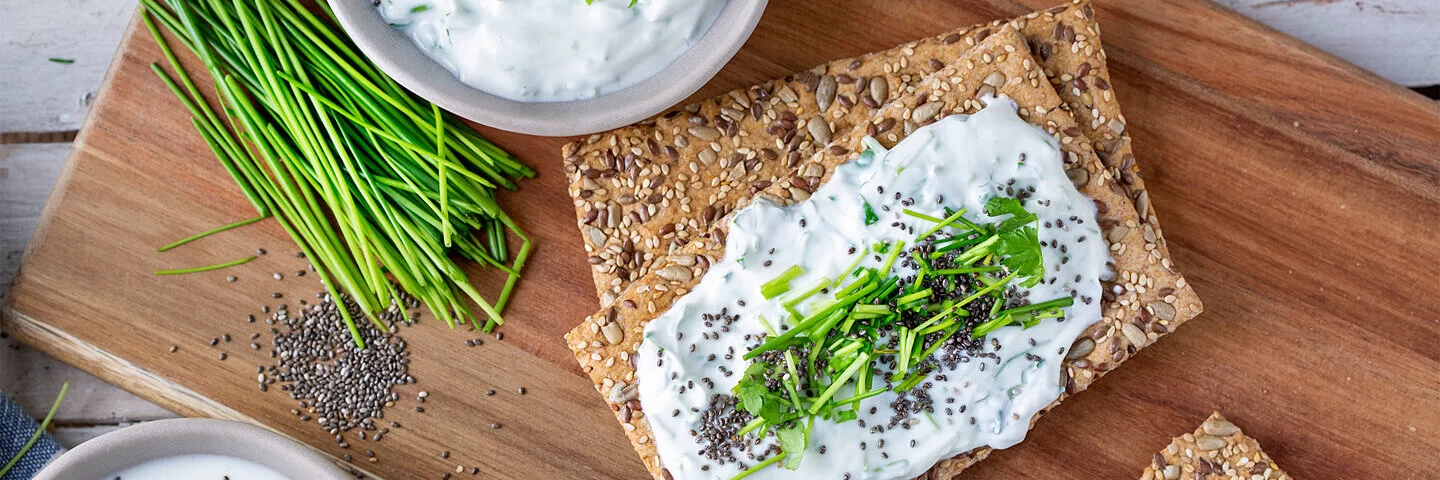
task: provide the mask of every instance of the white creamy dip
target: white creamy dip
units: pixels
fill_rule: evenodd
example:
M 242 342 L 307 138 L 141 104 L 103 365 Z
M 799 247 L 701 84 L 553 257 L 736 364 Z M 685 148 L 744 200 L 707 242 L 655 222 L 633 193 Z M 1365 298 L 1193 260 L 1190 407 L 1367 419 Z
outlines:
M 530 102 L 556 102 L 588 98 L 618 90 L 640 82 L 663 70 L 703 37 L 717 17 L 726 0 L 638 0 L 632 8 L 629 0 L 596 0 L 588 6 L 584 0 L 382 0 L 378 8 L 383 18 L 408 36 L 426 54 L 452 72 L 461 81 L 481 91 L 509 99 Z
M 990 99 L 986 108 L 974 115 L 954 115 L 918 130 L 887 153 L 867 155 L 842 167 L 807 201 L 786 207 L 761 199 L 736 214 L 727 237 L 725 258 L 712 266 L 699 284 L 646 327 L 638 361 L 638 390 L 662 463 L 675 478 L 728 478 L 759 462 L 738 454 L 742 464 L 719 464 L 701 455 L 702 441 L 693 435 L 714 394 L 730 395 L 741 375 L 749 362 L 741 356 L 756 343 L 743 337 L 765 334 L 762 318 L 778 331 L 787 314 L 778 298 L 766 301 L 759 287 L 793 264 L 805 269 L 792 283 L 803 286 L 844 275 L 861 255 L 860 266 L 879 267 L 884 263 L 866 248 L 879 242 L 914 241 L 915 229 L 896 228 L 895 221 L 926 229 L 930 225 L 901 213 L 903 207 L 944 218 L 944 208 L 967 209 L 966 218 L 984 223 L 993 221 L 982 208 L 989 197 L 1033 188 L 1024 207 L 1038 217 L 1045 270 L 1044 281 L 1025 290 L 1034 301 L 1074 296 L 1062 319 L 1050 318 L 1029 329 L 1007 326 L 987 335 L 981 355 L 938 370 L 928 379 L 934 411 L 915 415 L 891 428 L 874 429 L 890 424 L 896 392 L 887 392 L 859 403 L 859 420 L 837 423 L 817 418 L 797 472 L 770 466 L 747 478 L 899 479 L 916 477 L 940 460 L 983 446 L 1007 448 L 1023 440 L 1033 416 L 1062 393 L 1061 363 L 1069 346 L 1087 327 L 1100 319 L 1101 280 L 1110 278 L 1109 257 L 1092 200 L 1077 191 L 1064 172 L 1061 152 L 1053 136 L 1021 119 L 1010 99 Z M 706 325 L 703 316 L 725 310 L 739 319 L 727 325 Z M 864 204 L 868 202 L 880 220 L 866 226 Z M 897 264 L 890 273 L 903 276 L 916 273 Z M 753 451 L 760 452 L 775 439 L 773 435 Z M 851 384 L 835 398 L 852 396 Z
M 251 461 L 229 456 L 205 454 L 188 454 L 151 460 L 125 469 L 112 475 L 106 476 L 98 480 L 202 480 L 218 480 L 224 478 L 232 480 L 290 480 L 288 477 L 273 469 Z

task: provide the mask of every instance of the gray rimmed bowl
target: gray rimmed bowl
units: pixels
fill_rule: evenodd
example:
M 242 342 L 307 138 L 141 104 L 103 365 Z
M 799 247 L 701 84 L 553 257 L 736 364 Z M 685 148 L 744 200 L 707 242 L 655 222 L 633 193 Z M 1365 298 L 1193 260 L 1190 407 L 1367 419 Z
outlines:
M 570 136 L 604 131 L 638 122 L 677 104 L 709 81 L 734 55 L 751 35 L 763 12 L 768 0 L 728 0 L 704 37 L 669 66 L 650 78 L 627 88 L 588 99 L 562 102 L 520 102 L 488 94 L 462 83 L 443 67 L 429 58 L 401 32 L 386 23 L 370 0 L 332 0 L 330 4 L 340 23 L 363 53 L 405 88 L 451 112 L 481 124 L 513 132 L 547 136 Z
M 204 454 L 223 455 L 243 459 L 269 467 L 295 480 L 346 480 L 352 478 L 319 453 L 286 437 L 260 427 L 233 421 L 194 418 L 150 421 L 121 429 L 90 440 L 63 454 L 39 473 L 34 480 L 101 479 L 127 468 L 152 460 L 186 454 Z

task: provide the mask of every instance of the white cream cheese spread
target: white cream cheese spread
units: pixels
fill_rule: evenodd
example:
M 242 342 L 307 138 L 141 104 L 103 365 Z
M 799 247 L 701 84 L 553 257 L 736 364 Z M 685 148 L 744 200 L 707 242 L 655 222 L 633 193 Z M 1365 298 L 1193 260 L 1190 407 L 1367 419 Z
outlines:
M 812 420 L 803 453 L 789 470 L 778 465 L 752 470 L 747 478 L 900 479 L 916 477 L 940 460 L 983 446 L 1007 448 L 1023 440 L 1033 416 L 1058 397 L 1064 388 L 1060 369 L 1068 347 L 1087 327 L 1100 319 L 1101 280 L 1110 278 L 1109 257 L 1092 200 L 1079 192 L 1067 177 L 1056 139 L 1017 116 L 1015 103 L 1001 97 L 974 115 L 953 115 L 918 130 L 887 152 L 875 151 L 841 167 L 806 201 L 784 207 L 761 198 L 735 215 L 727 237 L 725 254 L 692 290 L 646 327 L 638 358 L 637 388 L 662 464 L 674 478 L 730 478 L 776 455 L 775 435 L 746 434 L 740 444 L 717 441 L 716 435 L 735 435 L 734 423 L 748 418 L 735 410 L 734 389 L 750 363 L 742 356 L 766 337 L 793 326 L 793 316 L 813 314 L 819 302 L 802 303 L 787 309 L 781 297 L 767 300 L 760 288 L 794 265 L 804 271 L 790 281 L 800 287 L 843 277 L 856 266 L 880 268 L 888 262 L 871 246 L 917 239 L 915 234 L 934 225 L 902 212 L 906 209 L 939 217 L 964 209 L 964 218 L 978 224 L 999 221 L 985 213 L 986 200 L 998 196 L 1019 199 L 1034 216 L 1043 255 L 1044 277 L 1031 287 L 1015 285 L 1009 294 L 1020 301 L 1074 298 L 1061 318 L 1045 318 L 1027 328 L 1006 325 L 978 339 L 962 338 L 935 351 L 929 361 L 936 367 L 923 382 L 901 395 L 889 390 L 856 403 L 857 418 L 846 421 Z M 917 274 L 914 262 L 896 262 L 888 273 L 903 277 Z M 880 356 L 877 379 L 887 377 L 895 362 Z M 856 393 L 853 383 L 833 396 L 846 399 Z
M 408 36 L 427 55 L 453 73 L 461 81 L 481 91 L 509 99 L 530 102 L 556 102 L 588 98 L 629 87 L 663 70 L 703 37 L 718 16 L 725 0 L 636 0 L 632 6 L 630 0 L 595 0 L 588 5 L 584 0 L 382 0 L 378 7 L 383 18 Z

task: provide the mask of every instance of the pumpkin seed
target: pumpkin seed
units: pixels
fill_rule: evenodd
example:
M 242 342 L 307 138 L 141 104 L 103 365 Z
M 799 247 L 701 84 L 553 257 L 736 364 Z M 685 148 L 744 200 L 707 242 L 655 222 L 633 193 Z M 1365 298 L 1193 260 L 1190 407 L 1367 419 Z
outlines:
M 828 122 L 819 116 L 815 116 L 808 121 L 806 127 L 817 145 L 826 145 L 830 143 L 832 139 L 832 132 Z
M 818 107 L 820 112 L 825 112 L 835 99 L 837 88 L 837 83 L 835 77 L 828 75 L 824 75 L 820 80 L 815 94 Z
M 1065 358 L 1068 360 L 1073 360 L 1085 357 L 1093 351 L 1095 347 L 1095 341 L 1087 337 L 1082 337 L 1073 343 Z
M 1089 175 L 1087 170 L 1082 167 L 1077 167 L 1066 171 L 1067 176 L 1071 181 L 1074 186 L 1078 189 L 1080 189 L 1087 185 L 1089 180 Z
M 869 82 L 869 90 L 872 98 L 879 104 L 884 104 L 888 99 L 889 87 L 888 80 L 882 77 L 877 77 Z
M 1156 317 L 1166 320 L 1174 320 L 1176 316 L 1177 312 L 1173 305 L 1162 301 L 1149 303 L 1150 310 L 1151 309 Z

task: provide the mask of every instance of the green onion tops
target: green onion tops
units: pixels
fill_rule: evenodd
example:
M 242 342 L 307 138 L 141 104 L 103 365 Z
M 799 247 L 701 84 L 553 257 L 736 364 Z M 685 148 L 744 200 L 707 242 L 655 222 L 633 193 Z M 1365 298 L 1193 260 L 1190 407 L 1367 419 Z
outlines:
M 142 0 L 146 20 L 174 74 L 153 63 L 152 68 L 192 114 L 192 123 L 260 216 L 273 216 L 306 255 L 332 295 L 348 294 L 371 317 L 398 300 L 397 286 L 426 304 L 435 316 L 450 324 L 472 322 L 487 329 L 495 327 L 531 248 L 529 240 L 497 205 L 495 190 L 515 188 L 514 180 L 533 176 L 534 172 L 457 120 L 400 88 L 359 53 L 334 21 L 325 3 L 317 4 L 318 15 L 297 0 L 218 2 L 199 0 Z M 457 263 L 458 257 L 504 271 L 510 277 L 500 292 L 486 295 L 476 290 Z M 209 79 L 198 84 L 183 69 L 156 27 L 158 21 L 201 59 Z M 346 312 L 356 343 L 364 344 Z M 203 96 L 213 93 L 220 99 L 213 103 Z

